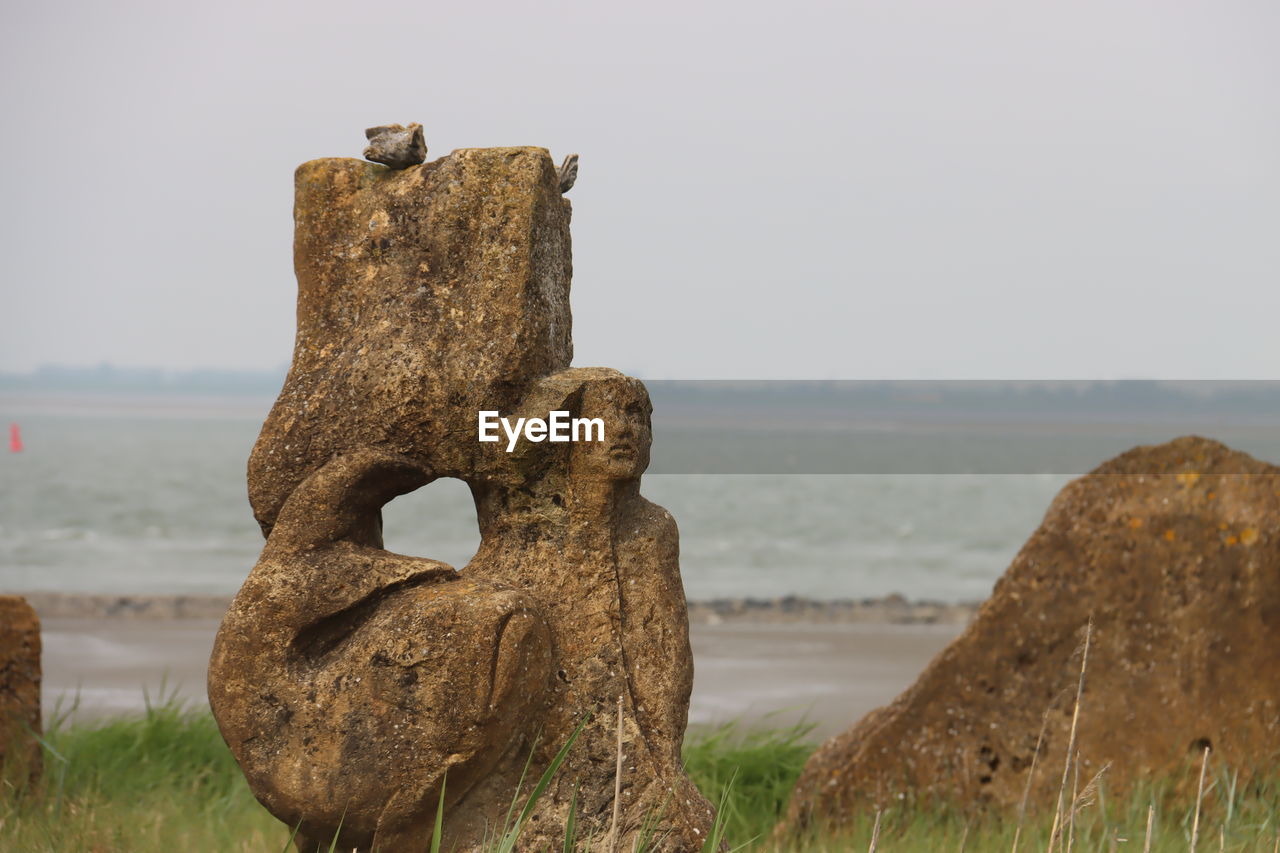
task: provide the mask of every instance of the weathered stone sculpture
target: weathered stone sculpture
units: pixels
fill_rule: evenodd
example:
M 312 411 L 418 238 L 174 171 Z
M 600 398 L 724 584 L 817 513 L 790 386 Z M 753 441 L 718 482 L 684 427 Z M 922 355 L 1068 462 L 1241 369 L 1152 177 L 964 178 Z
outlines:
M 23 597 L 11 595 L 0 596 L 0 769 L 4 770 L 3 777 L 13 784 L 19 784 L 23 781 L 34 782 L 40 775 L 42 755 L 37 737 L 41 731 L 41 644 L 40 621 L 35 611 Z
M 1199 762 L 1204 746 L 1212 746 L 1214 765 L 1239 771 L 1242 785 L 1256 769 L 1270 774 L 1280 753 L 1280 519 L 1280 469 L 1206 439 L 1184 438 L 1163 445 L 1133 449 L 1065 487 L 966 631 L 936 658 L 907 692 L 820 747 L 801 774 L 781 834 L 822 823 L 840 823 L 906 796 L 997 808 L 1017 807 L 1023 795 L 1043 723 L 1044 737 L 1031 786 L 1032 802 L 1051 807 L 1057 797 L 1069 738 L 1084 626 L 1094 619 L 1078 735 L 1082 785 L 1109 761 L 1106 785 L 1110 796 L 1144 777 L 1172 772 L 1184 761 Z
M 638 494 L 650 446 L 648 398 L 640 382 L 607 369 L 570 369 L 568 206 L 551 160 L 542 148 L 463 150 L 435 162 L 395 171 L 346 159 L 305 163 L 297 172 L 295 263 L 299 279 L 298 334 L 292 368 L 249 461 L 250 500 L 268 542 L 223 622 L 210 664 L 209 696 L 220 727 L 258 798 L 281 820 L 300 829 L 299 850 L 325 849 L 336 834 L 341 846 L 394 852 L 427 850 L 443 783 L 446 849 L 474 850 L 499 831 L 524 775 L 522 798 L 579 726 L 579 737 L 522 831 L 520 849 L 562 844 L 572 801 L 581 833 L 599 849 L 626 849 L 645 830 L 663 851 L 699 850 L 713 823 L 712 809 L 684 775 L 679 758 L 693 674 L 674 520 Z M 442 477 L 458 477 L 472 486 L 482 537 L 479 552 L 461 572 L 433 560 L 392 554 L 382 548 L 380 510 L 388 500 Z M 480 410 L 546 418 L 552 410 L 604 421 L 605 442 L 482 444 L 476 430 Z M 613 821 L 619 736 L 623 758 L 618 821 Z

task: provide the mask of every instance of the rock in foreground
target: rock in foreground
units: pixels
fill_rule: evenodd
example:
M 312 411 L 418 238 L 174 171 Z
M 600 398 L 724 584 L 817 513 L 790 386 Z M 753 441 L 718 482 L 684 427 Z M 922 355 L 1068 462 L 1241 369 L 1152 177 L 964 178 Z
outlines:
M 1092 616 L 1094 625 L 1078 734 L 1081 784 L 1109 761 L 1107 792 L 1120 792 L 1142 777 L 1172 771 L 1211 745 L 1215 764 L 1240 770 L 1242 785 L 1253 768 L 1274 769 L 1280 746 L 1280 508 L 1280 469 L 1209 440 L 1192 437 L 1126 452 L 1064 488 L 965 633 L 940 654 L 913 685 L 889 706 L 875 711 L 818 749 L 799 779 L 782 832 L 847 820 L 854 814 L 904 798 L 938 798 L 974 807 L 1018 807 L 1043 723 L 1044 738 L 1031 787 L 1032 803 L 1055 802 L 1068 742 L 1084 627 Z
M 21 596 L 0 596 L 0 767 L 12 765 L 21 768 L 17 775 L 28 775 L 32 782 L 39 776 L 41 765 L 41 746 L 35 736 L 41 732 L 40 686 L 41 682 L 41 639 L 39 618 L 33 608 Z M 9 781 L 16 781 L 6 772 Z

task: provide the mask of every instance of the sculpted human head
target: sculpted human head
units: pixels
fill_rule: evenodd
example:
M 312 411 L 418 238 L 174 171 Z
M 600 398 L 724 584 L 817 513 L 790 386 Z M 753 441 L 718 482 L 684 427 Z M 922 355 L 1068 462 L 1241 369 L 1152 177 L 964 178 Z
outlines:
M 581 442 L 573 446 L 571 470 L 577 475 L 614 480 L 635 480 L 642 475 L 649 465 L 652 439 L 651 418 L 652 406 L 646 389 L 640 381 L 620 374 L 588 381 L 583 384 L 579 417 L 601 419 L 604 424 L 604 441 Z
M 498 463 L 503 463 L 511 482 L 529 485 L 537 483 L 556 489 L 555 483 L 566 476 L 577 481 L 618 482 L 638 479 L 648 467 L 652 440 L 650 418 L 652 407 L 643 383 L 617 371 L 605 368 L 571 368 L 543 378 L 532 387 L 516 414 L 525 418 L 549 419 L 552 413 L 565 412 L 576 422 L 596 420 L 603 425 L 603 441 L 599 436 L 599 429 L 593 426 L 574 428 L 573 440 L 565 442 L 518 440 L 511 453 L 505 452 L 505 446 L 495 441 L 485 445 Z

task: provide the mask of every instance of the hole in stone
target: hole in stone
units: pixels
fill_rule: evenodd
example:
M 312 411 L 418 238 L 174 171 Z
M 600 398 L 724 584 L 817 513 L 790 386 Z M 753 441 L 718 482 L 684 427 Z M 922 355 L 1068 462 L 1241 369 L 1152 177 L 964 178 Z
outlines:
M 1198 754 L 1202 753 L 1206 749 L 1212 749 L 1211 739 L 1204 737 L 1200 737 L 1192 742 L 1191 747 L 1191 751 Z
M 382 509 L 384 547 L 391 552 L 443 561 L 461 570 L 476 553 L 480 543 L 477 515 L 469 487 L 459 479 L 441 478 L 389 502 Z

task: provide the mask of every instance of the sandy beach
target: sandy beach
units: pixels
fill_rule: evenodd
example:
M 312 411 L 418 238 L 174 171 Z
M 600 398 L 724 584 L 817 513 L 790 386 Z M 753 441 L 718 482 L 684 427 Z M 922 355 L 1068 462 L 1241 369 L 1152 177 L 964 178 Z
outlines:
M 814 737 L 833 735 L 869 710 L 893 699 L 962 628 L 961 624 L 890 624 L 867 621 L 821 624 L 735 620 L 712 624 L 694 624 L 691 630 L 696 672 L 690 717 L 692 727 L 730 720 L 784 724 L 804 719 L 816 724 Z M 43 621 L 44 655 L 44 707 L 47 720 L 57 713 L 69 713 L 77 720 L 87 721 L 115 714 L 141 712 L 149 699 L 172 695 L 194 705 L 204 705 L 207 658 L 218 623 L 217 618 L 155 619 L 46 616 Z

